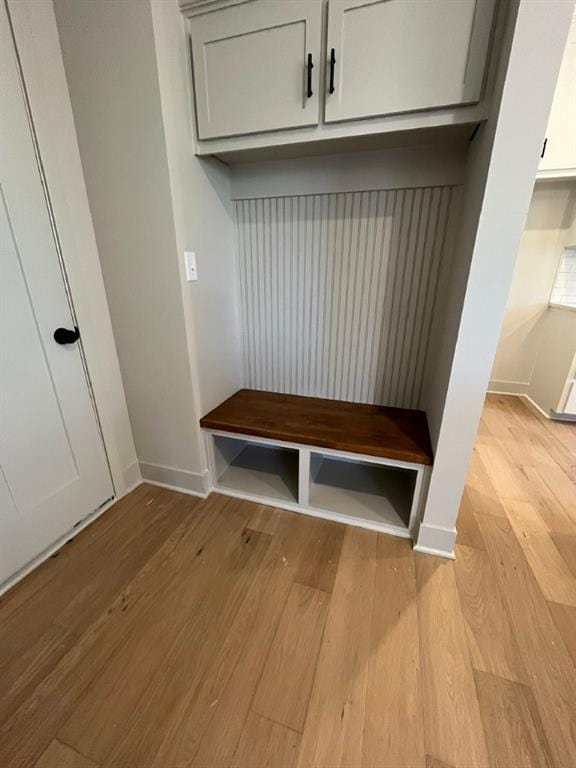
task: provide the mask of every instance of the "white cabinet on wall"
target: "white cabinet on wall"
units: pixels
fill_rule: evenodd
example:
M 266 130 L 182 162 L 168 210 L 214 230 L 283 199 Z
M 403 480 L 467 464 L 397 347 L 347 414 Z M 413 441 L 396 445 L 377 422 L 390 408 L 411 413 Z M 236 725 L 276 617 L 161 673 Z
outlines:
M 330 0 L 328 30 L 328 95 L 326 101 L 325 118 L 327 122 L 356 119 L 479 102 L 480 98 L 493 11 L 493 0 L 428 0 L 424 2 L 400 0 Z
M 576 178 L 576 15 L 572 23 L 558 79 L 539 166 L 538 179 Z
M 425 128 L 476 124 L 485 117 L 482 100 L 496 0 L 180 0 L 181 8 L 189 18 L 196 111 L 197 154 L 219 154 L 297 144 L 355 138 Z
M 293 0 L 282 2 L 264 0 L 234 5 L 199 16 L 191 26 L 191 36 L 199 139 L 205 139 L 312 125 L 318 123 L 318 65 L 320 57 L 321 22 L 322 4 L 314 0 Z

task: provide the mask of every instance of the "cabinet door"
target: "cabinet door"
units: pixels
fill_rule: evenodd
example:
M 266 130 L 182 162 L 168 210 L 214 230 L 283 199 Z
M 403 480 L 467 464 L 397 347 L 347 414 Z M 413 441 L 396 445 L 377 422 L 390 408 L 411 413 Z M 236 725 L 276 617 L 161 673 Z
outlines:
M 291 0 L 285 3 L 274 0 L 254 0 L 191 18 L 191 32 L 198 133 L 199 139 L 207 139 L 318 124 L 319 115 L 319 82 L 322 3 L 317 0 Z M 313 68 L 309 71 L 309 59 Z
M 576 21 L 573 21 L 570 31 L 558 79 L 546 134 L 543 156 L 540 162 L 539 171 L 551 176 L 573 175 L 576 171 Z
M 480 100 L 495 0 L 329 0 L 328 48 L 328 87 L 330 83 L 330 63 L 332 48 L 334 52 L 333 76 L 334 90 L 326 96 L 326 121 L 331 122 L 474 103 Z

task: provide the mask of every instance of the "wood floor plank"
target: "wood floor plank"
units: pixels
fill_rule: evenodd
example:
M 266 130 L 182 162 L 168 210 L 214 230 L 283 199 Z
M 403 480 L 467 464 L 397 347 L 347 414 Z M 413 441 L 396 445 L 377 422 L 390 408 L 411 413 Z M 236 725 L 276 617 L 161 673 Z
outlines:
M 277 532 L 282 523 L 283 510 L 260 504 L 255 507 L 253 514 L 248 523 L 248 527 L 253 530 L 272 535 Z
M 329 603 L 329 598 L 326 593 L 300 584 L 293 584 L 257 688 L 252 708 L 254 712 L 296 731 L 302 732 Z
M 545 445 L 547 453 L 561 467 L 566 471 L 573 465 L 573 457 L 576 453 L 576 441 L 573 426 L 568 424 L 564 425 L 545 418 L 522 398 L 509 396 L 505 400 L 504 405 L 508 410 L 516 414 L 521 435 L 535 436 Z
M 380 534 L 378 538 L 371 640 L 371 653 L 368 664 L 368 680 L 362 762 L 363 768 L 384 768 L 388 766 L 423 766 L 425 760 L 421 681 L 419 634 L 416 598 L 416 582 L 414 556 L 410 542 Z
M 514 427 L 517 422 L 513 413 L 508 411 L 505 398 L 497 402 L 493 402 L 490 398 L 486 398 L 481 420 L 486 426 L 490 434 L 494 436 L 499 444 L 508 442 L 511 438 L 510 429 Z
M 483 413 L 478 426 L 477 436 L 477 440 L 483 440 L 492 441 L 494 436 L 492 434 L 485 419 L 483 418 L 484 412 Z
M 573 768 L 573 757 L 576 753 L 576 670 L 566 650 L 562 639 L 511 526 L 506 520 L 484 515 L 479 520 L 492 566 L 497 577 L 511 620 L 514 631 L 537 704 L 557 768 Z
M 121 499 L 90 525 L 79 533 L 73 540 L 74 546 L 64 545 L 11 589 L 0 597 L 0 609 L 6 626 L 12 614 L 32 607 L 32 603 L 27 602 L 35 597 L 41 597 L 37 604 L 46 599 L 45 595 L 49 592 L 39 596 L 39 591 L 45 589 L 53 578 L 68 568 L 70 561 L 78 560 L 77 553 L 93 546 L 93 542 L 101 536 L 107 536 L 110 532 L 122 518 L 129 508 L 140 502 L 144 496 L 152 491 L 153 487 L 143 483 Z M 6 647 L 0 646 L 4 654 Z
M 518 457 L 517 466 L 524 472 L 529 469 L 551 467 L 553 473 L 555 468 L 559 468 L 574 485 L 576 478 L 574 471 L 574 457 L 576 453 L 576 432 L 572 425 L 563 424 L 545 418 L 521 398 L 512 396 L 502 396 L 494 406 L 496 418 L 508 423 L 516 444 L 514 456 Z M 568 487 L 568 499 L 573 497 Z M 565 481 L 561 478 L 561 484 L 565 487 Z M 510 422 L 511 416 L 515 421 Z
M 576 535 L 564 534 L 551 532 L 550 535 L 566 564 L 576 579 Z
M 426 768 L 454 768 L 446 763 L 435 758 L 427 754 L 426 759 Z
M 570 516 L 572 521 L 576 522 L 576 479 L 571 473 L 570 477 L 558 464 L 546 465 L 539 464 L 536 468 L 538 473 L 549 490 Z M 572 474 L 573 472 L 574 456 L 572 456 Z
M 0 765 L 15 768 L 238 768 L 451 768 L 545 766 L 573 768 L 576 749 L 576 612 L 572 587 L 576 578 L 576 501 L 573 471 L 576 429 L 561 429 L 525 407 L 517 398 L 489 395 L 463 501 L 455 564 L 414 554 L 407 541 L 213 494 L 206 501 L 142 484 L 0 600 Z M 328 608 L 317 660 L 298 649 L 318 644 L 318 614 Z M 300 726 L 311 678 L 311 688 L 302 735 L 263 714 Z M 325 601 L 311 617 L 294 595 Z
M 564 641 L 566 647 L 576 667 L 576 608 L 559 604 L 551 603 L 547 603 L 554 621 Z
M 570 458 L 570 466 L 573 466 L 573 458 L 576 453 L 576 431 L 572 423 L 563 423 L 556 420 L 542 420 L 545 426 L 551 433 L 557 441 L 562 444 Z
M 458 545 L 456 551 L 455 572 L 462 612 L 465 622 L 472 666 L 476 669 L 518 682 L 526 682 L 526 672 L 521 659 L 509 616 L 487 553 L 479 550 Z
M 105 614 L 63 658 L 35 689 L 33 694 L 4 721 L 0 730 L 0 759 L 4 765 L 13 765 L 24 768 L 33 765 L 57 734 L 58 730 L 73 710 L 82 694 L 89 686 L 94 678 L 104 666 L 116 647 L 118 641 L 114 633 L 107 633 L 108 623 L 116 624 L 120 610 L 119 600 L 116 605 L 110 607 Z
M 0 636 L 0 674 L 27 646 L 31 636 L 38 638 L 49 628 L 82 588 L 87 584 L 93 583 L 104 570 L 102 566 L 103 546 L 107 548 L 109 556 L 115 557 L 117 550 L 125 546 L 127 536 L 131 536 L 143 504 L 151 498 L 173 501 L 169 493 L 163 489 L 149 487 L 119 501 L 120 514 L 113 508 L 110 522 L 105 526 L 99 525 L 101 518 L 75 538 L 72 543 L 64 545 L 57 558 L 50 558 L 31 574 L 31 581 L 35 586 L 31 590 L 26 588 L 28 579 L 15 587 L 15 598 L 2 605 L 3 624 Z M 102 527 L 111 535 L 99 534 Z M 74 567 L 74 575 L 70 572 Z
M 503 439 L 506 450 L 514 461 L 520 465 L 537 461 L 542 461 L 546 463 L 553 463 L 558 455 L 558 451 L 564 452 L 562 445 L 557 442 L 543 424 L 540 414 L 536 414 L 525 406 L 522 400 L 516 397 L 502 396 L 492 409 L 494 420 L 505 426 L 509 436 Z
M 530 501 L 529 493 L 525 486 L 520 481 L 504 450 L 499 446 L 478 445 L 476 449 L 483 465 L 495 491 L 495 494 L 500 502 L 507 499 Z
M 368 676 L 368 664 L 371 652 L 371 633 L 377 539 L 376 533 L 356 528 L 347 528 L 340 557 L 340 563 L 334 587 L 301 745 L 298 764 L 300 768 L 328 766 L 339 768 L 361 765 Z
M 534 506 L 526 502 L 516 502 L 505 500 L 505 507 L 509 520 L 527 559 L 531 569 L 546 599 L 576 607 L 576 580 L 550 535 L 549 531 Z
M 555 764 L 531 689 L 524 685 L 476 670 L 475 675 L 476 688 L 486 736 L 491 768 L 552 768 Z
M 98 768 L 98 766 L 93 762 L 58 740 L 53 740 L 49 746 L 36 763 L 34 768 Z
M 295 579 L 298 583 L 328 592 L 332 590 L 338 566 L 345 528 L 340 524 L 325 520 L 315 519 L 311 525 L 310 537 L 300 559 L 299 566 Z
M 510 428 L 511 440 L 506 443 L 505 449 L 512 461 L 518 466 L 551 466 L 555 464 L 555 458 L 550 452 L 550 440 L 547 434 L 535 433 L 525 429 L 525 425 L 519 423 L 518 425 Z
M 456 525 L 457 529 L 457 543 L 462 545 L 479 549 L 485 549 L 485 545 L 476 519 L 470 495 L 470 491 L 467 487 L 464 491 L 462 500 Z
M 161 577 L 162 569 L 173 548 L 173 540 L 178 541 L 180 535 L 177 527 L 170 535 L 133 580 L 87 630 L 74 646 L 69 650 L 35 688 L 33 692 L 0 726 L 0 755 L 6 763 L 21 766 L 32 765 L 57 735 L 59 730 L 77 706 L 80 699 L 106 664 L 131 628 L 130 616 L 137 624 L 137 619 L 149 599 L 153 601 L 166 585 Z M 182 503 L 189 504 L 187 497 Z
M 422 555 L 416 555 L 416 566 L 418 597 L 418 610 L 421 651 L 424 722 L 426 753 L 449 764 L 471 768 L 486 768 L 488 758 L 466 637 L 466 631 L 460 607 L 453 563 Z
M 191 529 L 195 522 L 195 516 L 202 500 L 188 495 L 171 493 L 168 498 L 164 496 L 147 496 L 134 511 L 134 515 L 129 522 L 131 530 L 123 536 L 121 531 L 115 531 L 114 538 L 124 539 L 123 544 L 119 546 L 100 546 L 100 563 L 96 565 L 96 575 L 83 585 L 79 584 L 75 596 L 55 619 L 55 622 L 69 630 L 81 634 L 132 579 L 140 568 L 180 524 L 186 522 Z M 108 563 L 106 568 L 101 567 L 102 562 Z
M 212 664 L 206 666 L 203 677 L 195 689 L 190 689 L 170 718 L 153 762 L 154 768 L 163 768 L 167 765 L 181 766 L 217 764 L 228 766 L 238 745 L 260 676 L 299 563 L 299 555 L 304 549 L 309 536 L 309 518 L 286 512 L 282 515 L 282 524 L 275 535 L 261 568 L 261 578 L 253 585 L 240 609 L 220 650 Z
M 254 713 L 250 713 L 230 768 L 293 768 L 296 764 L 301 738 L 300 734 Z
M 541 474 L 541 470 L 532 466 L 522 466 L 519 471 L 530 493 L 532 503 L 536 504 L 540 515 L 548 528 L 552 532 L 576 535 L 576 517 L 568 512 L 552 492 L 550 488 L 544 481 Z
M 466 489 L 467 495 L 471 508 L 474 513 L 481 513 L 505 517 L 506 514 L 499 500 L 493 484 L 487 472 L 476 447 L 472 456 L 467 479 Z
M 145 697 L 138 703 L 122 738 L 103 765 L 112 768 L 133 762 L 137 765 L 149 764 L 160 743 L 172 714 L 191 689 L 195 688 L 225 640 L 226 634 L 237 613 L 252 583 L 258 578 L 260 566 L 270 543 L 270 535 L 247 530 L 243 535 L 243 543 L 223 565 L 217 577 L 217 588 L 210 591 L 203 600 L 192 605 L 192 614 L 175 639 L 161 668 L 157 669 L 146 690 Z M 149 727 L 150 722 L 155 724 L 154 730 Z
M 93 537 L 83 536 L 82 540 L 67 548 L 67 558 L 74 551 L 79 568 L 71 572 L 61 571 L 50 580 L 50 600 L 42 600 L 42 593 L 36 593 L 21 616 L 13 614 L 2 631 L 4 647 L 1 655 L 0 674 L 5 685 L 5 693 L 0 702 L 0 717 L 11 708 L 16 708 L 36 683 L 55 666 L 78 636 L 113 601 L 155 549 L 161 546 L 169 534 L 198 505 L 198 499 L 151 488 L 142 495 L 136 496 L 137 502 L 133 507 L 120 503 L 122 518 L 108 528 L 109 536 L 96 532 Z M 36 642 L 29 642 L 30 637 L 37 638 Z
M 57 625 L 52 625 L 34 641 L 34 634 L 31 635 L 31 641 L 19 656 L 12 660 L 2 671 L 2 692 L 0 696 L 0 722 L 7 719 L 33 691 L 36 686 L 51 672 L 78 641 L 78 636 Z
M 139 750 L 147 748 L 147 740 L 155 736 L 147 726 L 147 722 L 156 722 L 159 729 L 162 717 L 167 718 L 179 694 L 184 695 L 191 677 L 197 672 L 203 657 L 200 651 L 214 629 L 222 622 L 226 628 L 230 619 L 229 608 L 233 611 L 238 595 L 243 595 L 244 582 L 254 576 L 254 562 L 259 563 L 269 542 L 268 535 L 255 532 L 248 536 L 244 531 L 252 511 L 248 503 L 234 500 L 226 505 L 224 514 L 214 517 L 207 530 L 198 535 L 191 535 L 180 542 L 181 556 L 187 558 L 186 579 L 181 579 L 177 574 L 168 582 L 160 600 L 149 603 L 148 607 L 104 671 L 86 693 L 59 734 L 63 740 L 101 765 L 112 759 L 120 765 L 128 750 L 134 759 Z M 115 696 L 119 678 L 127 681 L 121 697 Z M 86 730 L 85 723 L 91 722 L 91 728 Z

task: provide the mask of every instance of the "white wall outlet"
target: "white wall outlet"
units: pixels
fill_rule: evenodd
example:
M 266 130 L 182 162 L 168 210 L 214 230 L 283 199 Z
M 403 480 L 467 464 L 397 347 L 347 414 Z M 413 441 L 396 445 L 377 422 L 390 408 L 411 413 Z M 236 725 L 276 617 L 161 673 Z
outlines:
M 196 253 L 188 251 L 184 253 L 185 261 L 185 272 L 187 281 L 197 281 L 198 277 L 196 261 Z

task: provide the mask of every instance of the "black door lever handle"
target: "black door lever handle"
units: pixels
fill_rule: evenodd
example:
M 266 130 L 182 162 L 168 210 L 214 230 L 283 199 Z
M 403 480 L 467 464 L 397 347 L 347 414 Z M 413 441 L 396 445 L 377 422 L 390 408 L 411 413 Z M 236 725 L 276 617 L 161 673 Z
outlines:
M 79 331 L 77 327 L 72 330 L 64 328 L 57 328 L 53 335 L 55 342 L 61 345 L 72 344 L 79 340 L 80 335 Z

